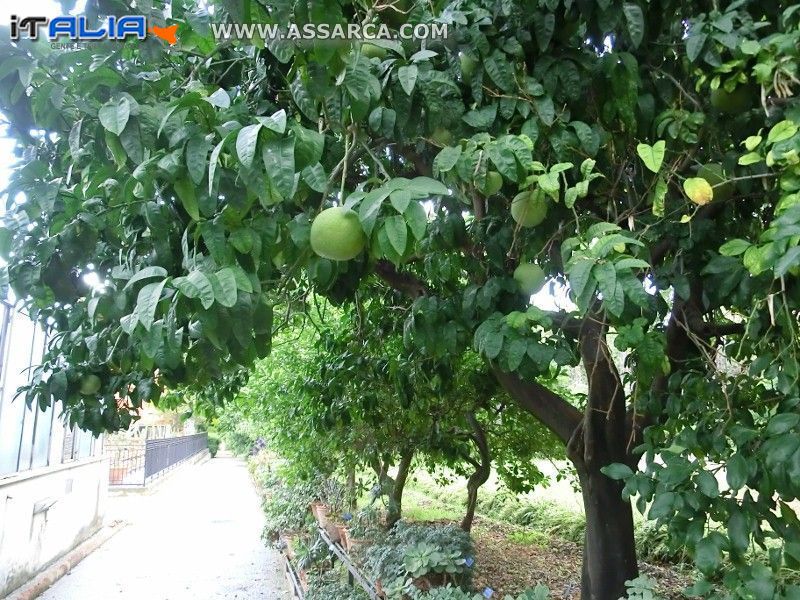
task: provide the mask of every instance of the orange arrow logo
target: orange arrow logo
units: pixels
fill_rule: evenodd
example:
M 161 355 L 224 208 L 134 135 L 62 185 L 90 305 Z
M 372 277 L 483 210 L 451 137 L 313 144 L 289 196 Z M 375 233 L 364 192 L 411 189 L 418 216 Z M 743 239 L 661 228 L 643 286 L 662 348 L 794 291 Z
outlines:
M 177 24 L 166 27 L 151 26 L 150 30 L 153 34 L 167 42 L 169 45 L 173 45 L 177 43 L 177 39 L 176 34 L 178 28 Z

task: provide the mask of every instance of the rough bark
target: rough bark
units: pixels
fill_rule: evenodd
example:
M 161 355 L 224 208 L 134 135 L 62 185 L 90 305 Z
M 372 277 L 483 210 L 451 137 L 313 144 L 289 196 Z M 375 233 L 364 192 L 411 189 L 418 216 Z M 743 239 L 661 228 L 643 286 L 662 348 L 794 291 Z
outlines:
M 468 480 L 467 487 L 467 508 L 466 513 L 460 525 L 464 531 L 470 532 L 474 519 L 478 496 L 479 489 L 488 479 L 491 473 L 491 456 L 484 429 L 477 420 L 474 413 L 470 413 L 467 418 L 473 431 L 472 438 L 479 452 L 480 457 L 480 461 L 474 461 L 475 470 Z
M 410 470 L 411 464 L 413 457 L 413 450 L 408 449 L 403 452 L 398 466 L 398 471 L 396 476 L 390 493 L 386 527 L 390 528 L 402 517 L 402 500 L 404 489 Z

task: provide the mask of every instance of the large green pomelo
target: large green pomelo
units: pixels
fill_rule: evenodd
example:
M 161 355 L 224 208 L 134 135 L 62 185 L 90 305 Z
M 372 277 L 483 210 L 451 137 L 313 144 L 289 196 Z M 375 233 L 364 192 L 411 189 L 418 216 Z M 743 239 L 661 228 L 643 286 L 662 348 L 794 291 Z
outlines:
M 82 377 L 80 384 L 80 393 L 83 395 L 93 395 L 97 394 L 101 386 L 101 379 L 96 375 L 90 374 Z
M 337 206 L 322 211 L 313 221 L 310 233 L 310 243 L 312 248 L 319 256 L 333 260 L 346 261 L 355 257 L 363 250 L 366 241 L 364 233 L 356 213 L 348 208 Z
M 511 207 L 511 214 L 514 221 L 525 227 L 534 227 L 540 224 L 546 217 L 548 209 L 547 201 L 539 190 L 535 190 L 531 192 L 523 192 L 519 194 L 513 199 Z
M 521 292 L 527 296 L 533 295 L 542 289 L 546 279 L 546 275 L 542 269 L 537 265 L 533 263 L 522 263 L 514 270 L 513 277 L 518 284 Z
M 477 65 L 477 61 L 470 55 L 462 52 L 459 57 L 459 60 L 462 74 L 462 78 L 465 83 L 469 84 L 473 78 Z
M 368 58 L 378 58 L 382 60 L 386 56 L 387 52 L 386 48 L 369 43 L 363 43 L 361 47 L 362 55 Z
M 496 171 L 489 171 L 486 176 L 485 184 L 483 192 L 487 196 L 491 196 L 499 192 L 503 184 L 503 179 L 501 174 Z
M 734 190 L 734 184 L 729 182 L 722 165 L 718 163 L 709 163 L 704 165 L 698 170 L 697 177 L 704 179 L 713 187 L 713 200 L 720 200 L 724 201 L 729 199 L 732 195 Z
M 749 109 L 757 98 L 757 93 L 753 87 L 745 85 L 740 85 L 730 92 L 721 87 L 711 91 L 710 100 L 712 106 L 721 112 L 727 114 L 737 114 Z

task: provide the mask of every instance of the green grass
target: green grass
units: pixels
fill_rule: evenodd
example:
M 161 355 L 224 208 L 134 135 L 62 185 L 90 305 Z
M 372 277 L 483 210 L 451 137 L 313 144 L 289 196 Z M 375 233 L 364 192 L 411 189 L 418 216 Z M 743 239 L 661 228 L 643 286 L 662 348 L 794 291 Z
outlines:
M 508 534 L 507 538 L 508 540 L 521 545 L 536 546 L 545 546 L 550 539 L 550 536 L 537 530 L 520 530 Z
M 463 516 L 464 512 L 464 508 L 456 503 L 449 501 L 444 501 L 428 494 L 424 491 L 410 487 L 405 490 L 403 498 L 403 514 L 405 518 L 421 521 L 456 520 L 460 520 Z

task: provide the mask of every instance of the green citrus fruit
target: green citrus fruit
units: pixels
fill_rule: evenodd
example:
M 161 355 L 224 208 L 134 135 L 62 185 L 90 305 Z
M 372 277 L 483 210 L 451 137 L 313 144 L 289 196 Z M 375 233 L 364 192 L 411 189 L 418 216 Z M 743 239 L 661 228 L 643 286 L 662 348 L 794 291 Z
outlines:
M 709 163 L 702 166 L 698 171 L 697 176 L 706 180 L 713 189 L 713 196 L 714 200 L 727 200 L 732 196 L 734 189 L 733 183 L 729 182 L 722 165 L 718 163 Z
M 385 48 L 369 43 L 363 43 L 361 47 L 362 55 L 368 58 L 374 58 L 383 59 L 386 55 L 387 51 Z
M 546 276 L 543 270 L 538 265 L 531 263 L 522 263 L 514 270 L 513 277 L 517 283 L 521 292 L 528 296 L 535 294 L 542 288 L 546 280 Z
M 729 114 L 737 114 L 749 109 L 753 104 L 753 100 L 757 97 L 754 89 L 745 85 L 740 85 L 730 92 L 721 87 L 711 91 L 710 99 L 711 105 L 722 113 Z
M 487 173 L 483 191 L 486 196 L 490 196 L 499 192 L 503 184 L 503 179 L 499 172 L 495 171 L 490 171 Z
M 90 374 L 85 376 L 81 379 L 80 386 L 80 393 L 83 395 L 93 395 L 97 394 L 101 386 L 101 379 L 96 375 Z
M 453 135 L 449 130 L 445 128 L 440 126 L 435 129 L 430 137 L 434 140 L 433 141 L 440 145 L 444 146 L 448 146 L 452 143 L 453 139 Z
M 461 53 L 459 58 L 463 81 L 467 84 L 471 82 L 473 76 L 476 68 L 477 62 L 473 57 L 465 53 Z
M 312 248 L 319 256 L 333 260 L 344 261 L 354 258 L 362 251 L 365 245 L 366 239 L 357 215 L 353 210 L 344 207 L 338 206 L 323 210 L 313 221 L 310 233 L 310 243 Z
M 511 207 L 511 214 L 514 221 L 525 227 L 534 227 L 540 224 L 546 217 L 548 210 L 547 202 L 541 190 L 538 189 L 531 192 L 522 192 L 513 199 Z

